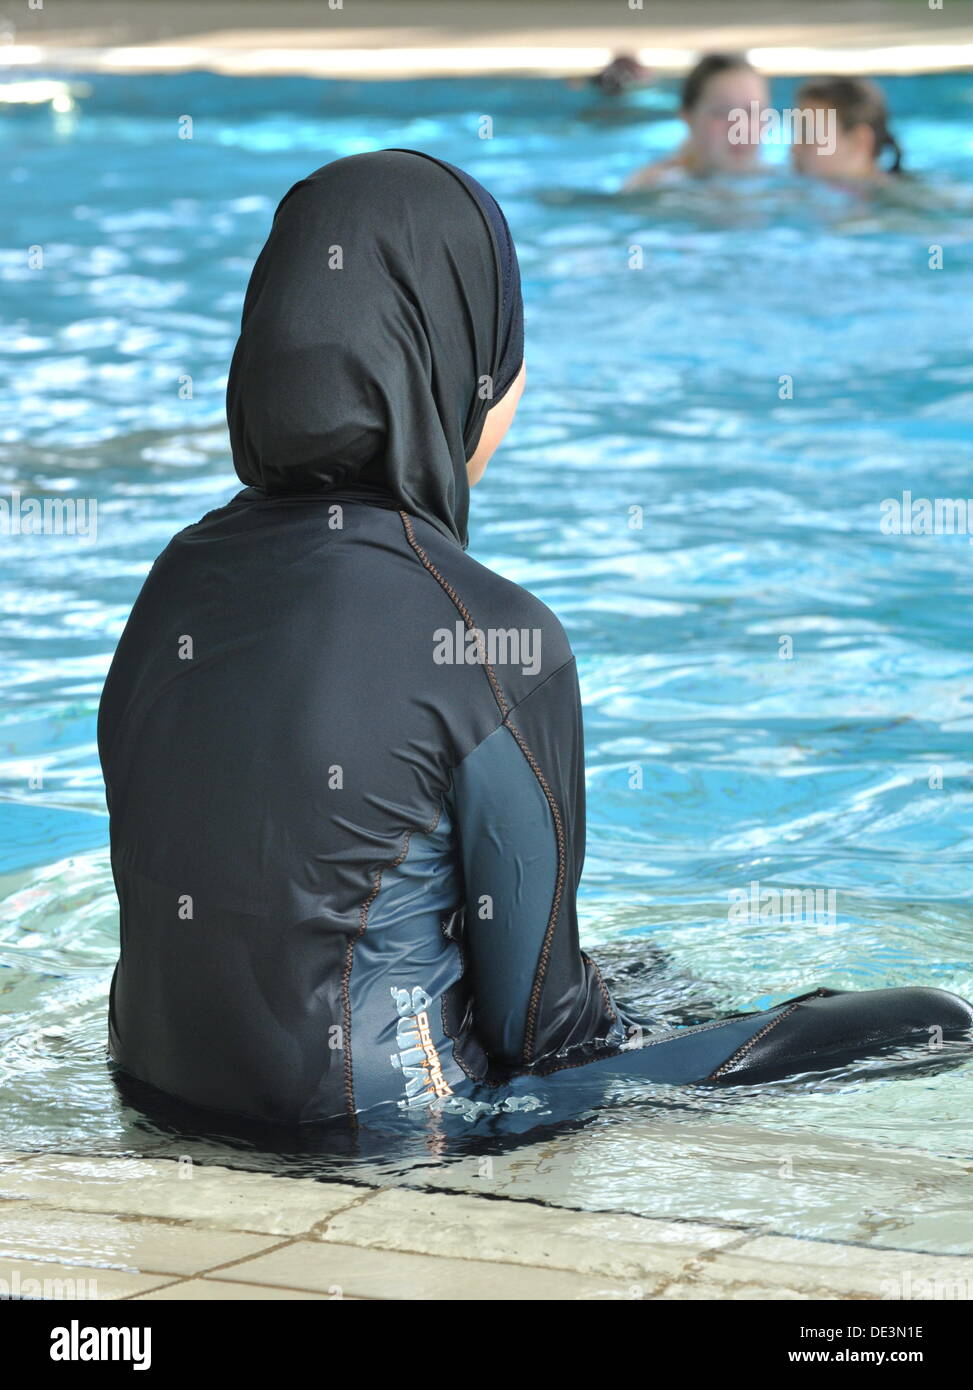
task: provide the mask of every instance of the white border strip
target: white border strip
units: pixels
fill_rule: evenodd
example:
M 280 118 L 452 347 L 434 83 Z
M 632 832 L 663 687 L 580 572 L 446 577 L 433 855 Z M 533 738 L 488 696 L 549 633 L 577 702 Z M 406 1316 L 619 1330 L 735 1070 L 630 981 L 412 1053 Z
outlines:
M 62 48 L 13 44 L 0 47 L 0 67 L 61 69 L 72 72 L 150 72 L 208 70 L 227 75 L 293 75 L 393 79 L 408 76 L 474 76 L 527 73 L 568 76 L 594 74 L 626 46 L 622 34 L 616 47 L 500 46 L 376 48 L 284 48 L 259 46 L 259 31 L 252 32 L 250 46 L 144 44 L 109 48 Z M 973 43 L 946 42 L 939 44 L 907 44 L 874 48 L 753 47 L 748 52 L 755 65 L 769 74 L 803 76 L 828 72 L 869 74 L 973 70 Z M 637 51 L 640 62 L 661 72 L 685 72 L 697 55 L 696 49 L 643 47 Z

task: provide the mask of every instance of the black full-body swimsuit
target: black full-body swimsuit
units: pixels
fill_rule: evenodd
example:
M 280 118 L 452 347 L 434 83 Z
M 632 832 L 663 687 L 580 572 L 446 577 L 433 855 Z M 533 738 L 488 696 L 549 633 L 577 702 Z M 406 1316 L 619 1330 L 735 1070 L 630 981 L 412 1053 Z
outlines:
M 624 1075 L 671 1083 L 755 1081 L 821 1067 L 895 1043 L 967 1031 L 973 1008 L 954 994 L 923 988 L 847 993 L 819 989 L 770 1009 L 674 1031 L 627 1016 L 580 945 L 576 906 L 585 835 L 583 731 L 576 666 L 561 624 L 539 600 L 465 553 L 468 471 L 490 404 L 510 388 L 524 355 L 517 257 L 502 212 L 468 174 L 413 151 L 383 151 L 336 161 L 301 181 L 283 198 L 250 280 L 227 392 L 233 461 L 245 490 L 174 537 L 150 571 L 119 643 L 102 696 L 98 734 L 110 814 L 112 862 L 121 911 L 121 951 L 110 994 L 109 1051 L 124 1073 L 189 1104 L 285 1124 L 480 1105 L 509 1087 Z M 586 1085 L 562 1085 L 572 1104 Z
M 110 1046 L 115 1061 L 145 1082 L 191 1103 L 281 1122 L 314 1121 L 388 1105 L 413 1109 L 448 1106 L 450 1096 L 483 1095 L 476 1083 L 587 1065 L 664 1082 L 747 1081 L 818 1067 L 884 1043 L 970 1027 L 973 1011 L 958 997 L 932 988 L 813 994 L 766 1011 L 673 1032 L 637 1031 L 580 945 L 575 901 L 584 849 L 583 736 L 576 667 L 563 627 L 541 601 L 483 566 L 429 525 L 391 507 L 322 497 L 269 498 L 249 489 L 176 536 L 154 565 L 132 613 L 105 686 L 99 731 L 111 816 L 113 864 L 121 907 L 121 954 L 111 995 Z

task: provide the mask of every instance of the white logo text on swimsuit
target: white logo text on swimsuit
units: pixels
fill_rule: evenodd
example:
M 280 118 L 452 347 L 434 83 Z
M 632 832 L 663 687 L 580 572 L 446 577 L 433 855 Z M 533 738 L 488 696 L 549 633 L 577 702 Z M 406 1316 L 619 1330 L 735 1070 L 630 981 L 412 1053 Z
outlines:
M 438 1052 L 432 1040 L 427 1008 L 433 1002 L 421 987 L 417 986 L 410 990 L 391 987 L 391 992 L 398 1014 L 396 1037 L 398 1052 L 390 1055 L 392 1065 L 401 1070 L 405 1079 L 406 1099 L 399 1104 L 409 1108 L 426 1107 L 438 1097 L 452 1096 L 452 1091 L 443 1074 Z

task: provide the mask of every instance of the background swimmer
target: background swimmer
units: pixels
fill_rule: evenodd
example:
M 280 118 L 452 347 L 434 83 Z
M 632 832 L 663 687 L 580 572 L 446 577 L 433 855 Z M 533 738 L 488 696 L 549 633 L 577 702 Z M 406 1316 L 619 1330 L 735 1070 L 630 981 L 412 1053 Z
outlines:
M 623 186 L 623 191 L 637 190 L 677 176 L 703 177 L 715 174 L 742 174 L 752 172 L 759 160 L 759 127 L 730 113 L 762 111 L 769 96 L 766 82 L 744 55 L 713 53 L 703 56 L 683 82 L 679 114 L 688 127 L 688 135 L 674 155 L 644 167 L 631 176 Z M 739 139 L 740 132 L 749 138 Z
M 636 89 L 652 84 L 655 77 L 654 71 L 644 65 L 633 54 L 618 54 L 607 66 L 589 78 L 570 78 L 568 85 L 575 87 L 592 86 L 607 96 L 617 96 L 632 89 Z
M 838 182 L 883 181 L 902 170 L 902 150 L 888 127 L 888 111 L 884 95 L 875 83 L 861 78 L 836 76 L 810 80 L 801 86 L 794 105 L 802 109 L 834 113 L 828 142 L 821 140 L 818 133 L 823 123 L 815 120 L 807 133 L 814 136 L 793 145 L 791 151 L 792 166 L 801 175 Z M 884 169 L 878 161 L 887 149 L 893 156 L 891 165 Z

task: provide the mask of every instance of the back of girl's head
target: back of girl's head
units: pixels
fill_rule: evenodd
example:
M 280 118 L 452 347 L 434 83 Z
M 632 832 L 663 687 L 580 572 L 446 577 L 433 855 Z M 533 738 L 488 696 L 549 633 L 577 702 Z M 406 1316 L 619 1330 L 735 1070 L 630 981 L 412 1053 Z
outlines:
M 711 53 L 703 56 L 695 65 L 684 79 L 681 91 L 681 111 L 690 112 L 698 105 L 706 85 L 713 78 L 727 72 L 742 71 L 755 71 L 754 67 L 743 54 L 733 53 Z
M 796 95 L 795 102 L 798 107 L 820 107 L 834 110 L 842 129 L 848 131 L 864 124 L 873 131 L 875 159 L 879 159 L 886 149 L 892 152 L 893 160 L 889 168 L 890 172 L 900 172 L 902 165 L 902 150 L 888 127 L 888 109 L 883 93 L 875 83 L 863 78 L 848 76 L 829 76 L 810 80 L 802 85 Z

